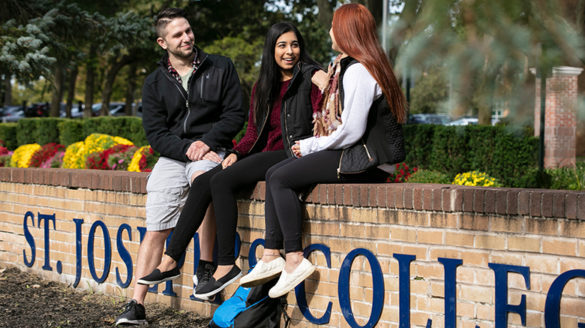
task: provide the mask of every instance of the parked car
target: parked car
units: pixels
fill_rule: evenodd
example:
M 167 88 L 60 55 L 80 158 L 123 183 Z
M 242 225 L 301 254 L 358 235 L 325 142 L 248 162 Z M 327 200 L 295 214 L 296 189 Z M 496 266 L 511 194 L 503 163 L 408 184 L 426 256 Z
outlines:
M 29 106 L 25 108 L 24 113 L 25 113 L 25 117 L 47 117 L 49 114 L 50 104 L 45 102 L 46 103 L 34 103 Z
M 445 125 L 451 121 L 449 116 L 446 114 L 410 114 L 407 123 L 410 124 L 430 124 Z
M 451 122 L 445 125 L 455 126 L 476 125 L 478 124 L 478 118 L 476 117 L 462 117 L 458 119 Z M 491 125 L 495 125 L 500 121 L 497 117 L 492 117 L 491 120 Z
M 478 123 L 478 118 L 476 117 L 462 117 L 460 118 L 455 120 L 445 125 L 452 126 L 458 126 L 473 125 L 477 125 Z
M 25 117 L 25 111 L 23 107 L 21 106 L 6 106 L 2 112 L 1 121 L 5 123 L 6 122 L 16 122 L 21 119 Z
M 124 116 L 126 115 L 125 110 L 125 103 L 117 102 L 111 102 L 109 106 L 109 115 L 112 116 Z M 101 115 L 101 109 L 102 105 L 103 104 L 99 103 L 98 104 L 94 104 L 92 107 L 93 112 L 97 114 L 95 115 L 97 116 Z

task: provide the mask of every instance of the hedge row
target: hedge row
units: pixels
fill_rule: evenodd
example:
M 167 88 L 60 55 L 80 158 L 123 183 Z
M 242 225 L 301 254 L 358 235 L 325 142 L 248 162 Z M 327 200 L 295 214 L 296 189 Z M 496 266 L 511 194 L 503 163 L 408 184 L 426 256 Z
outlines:
M 458 173 L 474 170 L 483 171 L 496 178 L 505 186 L 526 188 L 542 186 L 537 169 L 538 142 L 529 129 L 516 129 L 506 126 L 451 126 L 429 125 L 405 125 L 404 130 L 407 154 L 406 163 L 412 166 L 444 173 L 452 178 Z M 139 147 L 148 144 L 142 126 L 141 119 L 136 117 L 98 117 L 83 120 L 52 118 L 33 118 L 23 119 L 16 123 L 0 123 L 0 140 L 4 141 L 8 149 L 14 149 L 23 144 L 38 143 L 42 145 L 52 142 L 68 145 L 84 139 L 92 133 L 102 133 L 114 136 L 120 136 L 130 140 Z
M 83 120 L 59 118 L 28 118 L 19 120 L 18 123 L 0 123 L 0 140 L 4 141 L 7 148 L 12 150 L 21 145 L 35 143 L 42 145 L 54 142 L 67 146 L 78 141 L 84 140 L 88 136 L 93 133 L 102 133 L 110 135 L 123 137 L 130 140 L 137 146 L 143 146 L 148 144 L 142 125 L 141 119 L 136 117 L 97 117 Z
M 525 188 L 541 186 L 537 167 L 538 151 L 538 139 L 532 136 L 530 129 L 514 129 L 508 126 L 451 126 L 429 125 L 405 125 L 404 130 L 407 154 L 406 162 L 410 165 L 414 165 L 420 168 L 442 172 L 454 177 L 458 173 L 474 170 L 483 171 L 496 178 L 505 186 Z

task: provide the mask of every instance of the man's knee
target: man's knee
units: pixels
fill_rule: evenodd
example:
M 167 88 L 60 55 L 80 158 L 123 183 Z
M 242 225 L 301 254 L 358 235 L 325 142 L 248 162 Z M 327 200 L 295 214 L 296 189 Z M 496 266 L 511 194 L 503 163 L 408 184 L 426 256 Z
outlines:
M 172 230 L 173 229 L 164 229 L 166 230 L 154 231 L 148 231 L 146 232 L 143 240 L 142 243 L 147 243 L 151 245 L 155 245 L 160 244 L 165 242 L 169 235 Z

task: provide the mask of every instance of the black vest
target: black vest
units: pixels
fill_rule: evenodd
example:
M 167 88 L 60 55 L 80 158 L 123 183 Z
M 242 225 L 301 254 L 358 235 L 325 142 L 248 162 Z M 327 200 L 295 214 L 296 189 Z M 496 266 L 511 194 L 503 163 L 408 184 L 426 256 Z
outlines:
M 280 117 L 283 145 L 286 153 L 288 157 L 294 157 L 291 150 L 291 146 L 298 140 L 308 138 L 314 136 L 312 131 L 313 125 L 312 120 L 313 110 L 311 100 L 312 83 L 311 79 L 314 71 L 319 69 L 319 67 L 307 64 L 300 63 L 293 69 L 293 76 L 282 100 Z M 259 137 L 266 123 L 269 113 L 265 113 L 257 118 L 257 128 Z M 261 150 L 259 149 L 251 149 L 250 153 Z
M 385 164 L 393 164 L 403 162 L 406 156 L 404 145 L 404 139 L 402 129 L 402 125 L 398 123 L 395 117 L 391 111 L 385 97 L 381 96 L 372 103 L 369 112 L 366 130 L 358 144 L 365 143 L 369 152 L 377 161 L 376 165 Z M 343 78 L 344 74 L 349 66 L 359 62 L 349 56 L 341 60 L 340 89 L 341 104 L 344 104 Z

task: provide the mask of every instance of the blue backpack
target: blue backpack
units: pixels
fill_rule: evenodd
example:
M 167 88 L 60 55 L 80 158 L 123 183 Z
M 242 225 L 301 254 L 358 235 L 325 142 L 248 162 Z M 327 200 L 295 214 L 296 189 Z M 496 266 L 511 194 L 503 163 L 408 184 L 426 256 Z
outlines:
M 284 316 L 285 324 L 286 328 L 290 320 L 285 310 L 287 304 L 286 299 L 286 295 L 276 299 L 273 299 L 268 296 L 269 289 L 276 283 L 277 278 L 264 284 L 253 288 L 239 287 L 232 297 L 222 303 L 216 310 L 209 325 L 212 328 L 248 328 L 273 328 L 280 327 L 281 316 Z

